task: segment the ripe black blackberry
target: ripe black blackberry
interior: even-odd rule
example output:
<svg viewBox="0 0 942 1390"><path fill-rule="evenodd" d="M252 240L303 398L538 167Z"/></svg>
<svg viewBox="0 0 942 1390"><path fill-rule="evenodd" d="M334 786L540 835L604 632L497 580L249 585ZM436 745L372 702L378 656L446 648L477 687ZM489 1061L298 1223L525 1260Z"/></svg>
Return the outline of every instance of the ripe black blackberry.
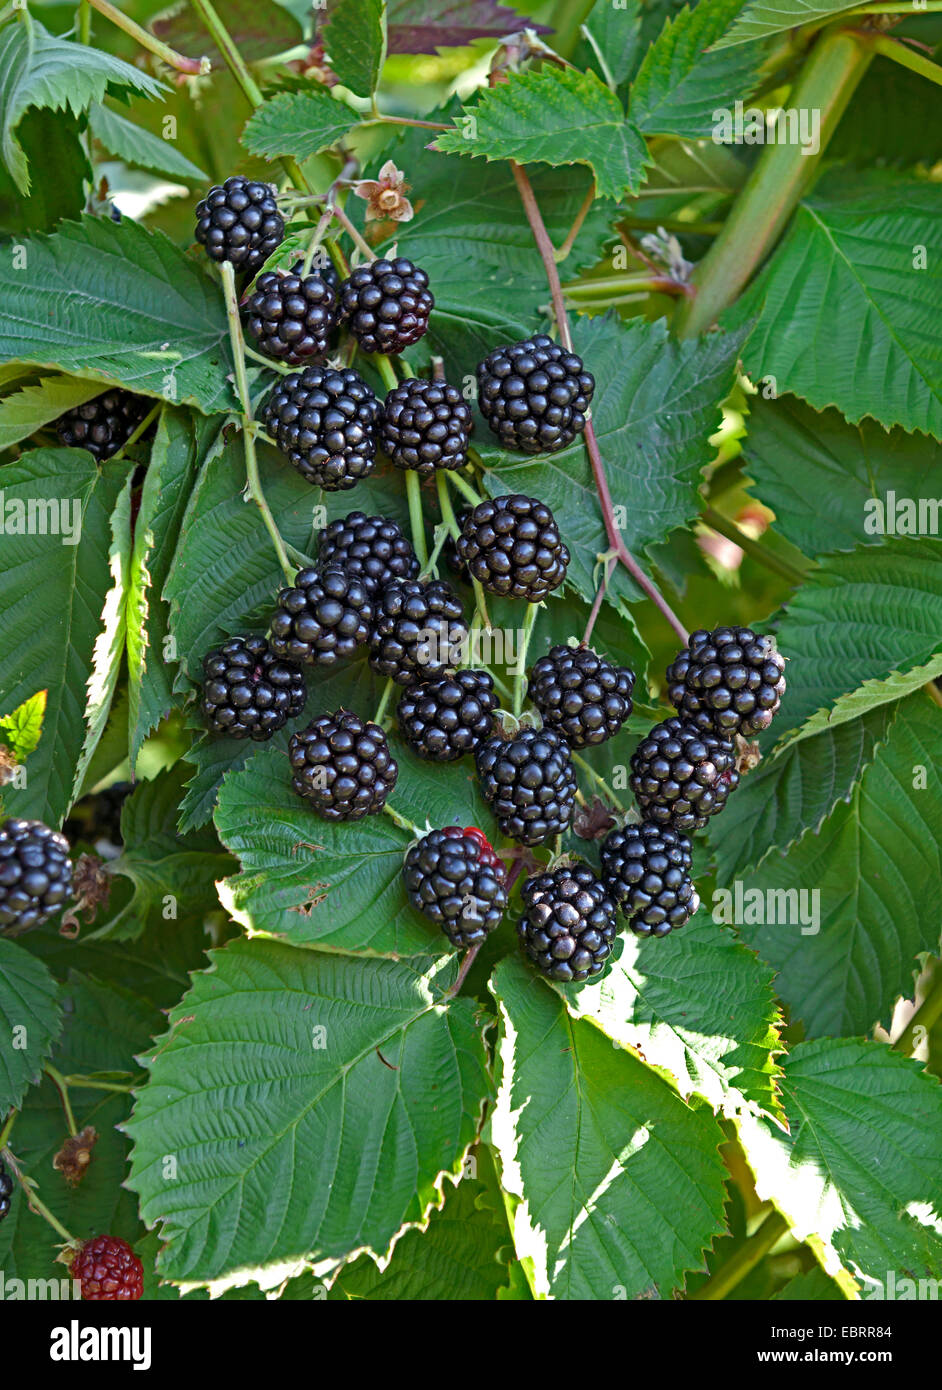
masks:
<svg viewBox="0 0 942 1390"><path fill-rule="evenodd" d="M768 728L785 692L784 659L776 650L774 637L758 635L749 628L721 627L712 631L698 630L691 633L687 646L667 669L668 696L682 716L703 730L714 730L727 737L754 735Z"/></svg>
<svg viewBox="0 0 942 1390"><path fill-rule="evenodd" d="M499 924L507 903L504 867L481 833L453 825L429 833L409 848L404 860L403 879L409 900L416 909L440 927L455 947L461 949L478 945Z"/></svg>
<svg viewBox="0 0 942 1390"><path fill-rule="evenodd" d="M268 271L259 276L245 306L248 330L256 338L260 352L294 364L327 351L329 335L334 325L336 309L335 293L321 276L314 274L303 277L292 273L284 274Z"/></svg>
<svg viewBox="0 0 942 1390"><path fill-rule="evenodd" d="M603 885L587 865L579 863L534 876L525 881L522 891L525 912L518 924L518 933L527 956L540 972L552 979L563 982L580 982L599 974L610 956L617 931L614 903Z"/></svg>
<svg viewBox="0 0 942 1390"><path fill-rule="evenodd" d="M460 469L467 464L467 448L472 425L471 409L457 388L444 382L411 378L389 393L385 400L379 445L397 468L417 471L422 478L432 475L436 469Z"/></svg>
<svg viewBox="0 0 942 1390"><path fill-rule="evenodd" d="M556 729L574 749L599 744L617 733L633 709L631 696L635 678L630 669L614 666L586 646L573 648L559 643L533 664L528 680L528 696L540 712L545 726Z"/></svg>
<svg viewBox="0 0 942 1390"><path fill-rule="evenodd" d="M579 357L542 334L494 350L477 367L479 406L490 427L505 447L531 453L556 451L570 444L585 428L587 409L594 393L595 381Z"/></svg>
<svg viewBox="0 0 942 1390"><path fill-rule="evenodd" d="M151 405L149 399L116 387L91 400L64 413L56 420L56 430L60 443L64 446L86 449L98 462L110 458L121 449L144 418Z"/></svg>
<svg viewBox="0 0 942 1390"><path fill-rule="evenodd" d="M284 236L284 221L278 210L273 187L268 184L249 180L239 174L229 178L220 186L213 186L197 207L196 239L203 244L209 257L216 262L230 261L236 269L253 275L277 248Z"/></svg>
<svg viewBox="0 0 942 1390"><path fill-rule="evenodd" d="M471 509L463 521L456 545L459 558L485 589L498 595L538 602L564 581L571 554L562 540L552 511L537 499L515 494L486 500Z"/></svg>
<svg viewBox="0 0 942 1390"><path fill-rule="evenodd" d="M698 910L700 901L690 875L692 856L690 839L668 826L643 822L610 831L600 845L601 877L607 890L637 935L661 937L684 925Z"/></svg>
<svg viewBox="0 0 942 1390"><path fill-rule="evenodd" d="M338 295L341 281L338 272L327 254L319 247L312 260L311 268L307 273L320 277L329 287L333 292L336 300ZM298 276L302 276L304 272L304 257L300 257L290 266L290 274Z"/></svg>
<svg viewBox="0 0 942 1390"><path fill-rule="evenodd" d="M14 1184L2 1160L0 1160L0 1222L4 1219L10 1211L12 1194L14 1189Z"/></svg>
<svg viewBox="0 0 942 1390"><path fill-rule="evenodd" d="M406 689L399 700L397 715L402 738L420 756L428 760L442 762L453 761L472 751L491 733L494 711L499 703L490 674L480 670L466 669L438 678L420 682Z"/></svg>
<svg viewBox="0 0 942 1390"><path fill-rule="evenodd" d="M234 638L209 652L204 659L204 679L202 709L212 731L238 739L267 740L291 718L297 717L303 710L306 698L305 680L301 669L272 650L265 638L256 636Z"/></svg>
<svg viewBox="0 0 942 1390"><path fill-rule="evenodd" d="M361 579L371 595L393 581L415 579L420 571L420 565L410 542L395 522L379 516L367 516L362 512L356 511L330 523L325 529L320 542L319 559L321 569L331 564L339 564L351 574Z"/></svg>
<svg viewBox="0 0 942 1390"><path fill-rule="evenodd" d="M307 801L322 818L337 821L356 820L381 811L396 782L399 767L390 752L385 734L380 726L342 708L334 713L319 717L304 730L292 735L289 744L289 760L293 773L292 786L296 793Z"/></svg>
<svg viewBox="0 0 942 1390"><path fill-rule="evenodd" d="M406 258L399 257L393 260L378 259L357 267L341 285L339 295L339 312L362 349L368 353L398 354L425 334L434 300L426 273Z"/></svg>
<svg viewBox="0 0 942 1390"><path fill-rule="evenodd" d="M276 656L312 665L328 666L350 656L369 639L373 612L369 590L364 581L333 562L322 569L306 568L298 571L294 586L280 590L271 622L271 647Z"/></svg>
<svg viewBox="0 0 942 1390"><path fill-rule="evenodd" d="M460 663L468 633L461 602L447 583L439 580L409 581L387 585L375 598L369 660L373 669L403 685L409 685L422 678L431 678Z"/></svg>
<svg viewBox="0 0 942 1390"><path fill-rule="evenodd" d="M695 725L674 716L654 727L640 743L631 758L630 786L644 819L689 834L705 825L709 817L723 809L728 795L738 784L739 775L735 767L735 755L732 743L720 735L699 730Z"/></svg>
<svg viewBox="0 0 942 1390"><path fill-rule="evenodd" d="M371 472L374 466L380 405L371 389L354 369L309 366L302 372L286 376L276 386L268 400L265 410L266 428L293 465L307 481L328 491L347 490Z"/></svg>
<svg viewBox="0 0 942 1390"><path fill-rule="evenodd" d="M0 824L0 930L12 936L41 925L71 896L72 868L69 856L69 844L65 837L39 821L11 818Z"/></svg>
<svg viewBox="0 0 942 1390"><path fill-rule="evenodd" d="M523 728L508 738L497 735L480 744L475 751L475 763L483 794L495 815L502 832L528 846L540 844L566 831L572 819L577 783L568 745L554 730Z"/></svg>

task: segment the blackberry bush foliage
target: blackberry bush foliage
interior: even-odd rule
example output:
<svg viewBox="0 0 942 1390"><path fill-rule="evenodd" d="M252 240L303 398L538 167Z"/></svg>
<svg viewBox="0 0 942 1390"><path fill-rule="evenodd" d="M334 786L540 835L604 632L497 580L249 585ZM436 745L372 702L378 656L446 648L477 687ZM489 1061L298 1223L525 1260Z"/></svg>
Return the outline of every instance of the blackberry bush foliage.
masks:
<svg viewBox="0 0 942 1390"><path fill-rule="evenodd" d="M942 548L938 520L941 150L927 104L940 73L938 14L711 0L692 5L344 3L268 7L251 30L229 5L113 23L109 6L72 15L27 1L0 14L0 125L0 1268L5 1280L64 1277L70 1259L88 1298L174 1302L185 1287L254 1302L282 1298L661 1301L671 1319L680 1300L890 1299L942 1276L941 738Z"/></svg>

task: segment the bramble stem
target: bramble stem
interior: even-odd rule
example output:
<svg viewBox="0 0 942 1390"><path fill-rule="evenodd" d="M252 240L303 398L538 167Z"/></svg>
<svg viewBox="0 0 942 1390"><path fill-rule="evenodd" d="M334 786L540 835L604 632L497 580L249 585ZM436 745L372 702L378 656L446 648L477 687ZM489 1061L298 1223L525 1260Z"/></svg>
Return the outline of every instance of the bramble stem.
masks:
<svg viewBox="0 0 942 1390"><path fill-rule="evenodd" d="M701 519L709 528L733 542L764 567L795 584L802 584L807 576L799 569L770 551L740 529L737 525L709 506L702 509Z"/></svg>
<svg viewBox="0 0 942 1390"><path fill-rule="evenodd" d="M376 254L344 211L337 203L331 203L330 208L332 214L340 223L358 248L371 261L377 259Z"/></svg>
<svg viewBox="0 0 942 1390"><path fill-rule="evenodd" d="M919 54L897 39L884 35L868 36L867 41L872 52L885 57L938 85L942 85L942 66Z"/></svg>
<svg viewBox="0 0 942 1390"><path fill-rule="evenodd" d="M445 998L451 998L458 994L480 950L483 943L479 942L478 944L469 948L464 954L458 974L454 983L446 993Z"/></svg>
<svg viewBox="0 0 942 1390"><path fill-rule="evenodd" d="M617 810L624 812L625 808L616 796L602 776L591 765L588 761L575 751L571 751L570 755L573 762L583 770L605 793L607 797Z"/></svg>
<svg viewBox="0 0 942 1390"><path fill-rule="evenodd" d="M585 198L561 246L554 254L556 262L560 263L566 260L570 253L580 230L596 198L596 189L595 180L593 179Z"/></svg>
<svg viewBox="0 0 942 1390"><path fill-rule="evenodd" d="M263 101L262 93L225 25L217 13L210 0L191 0L192 6L202 20L242 91L253 108L260 106Z"/></svg>
<svg viewBox="0 0 942 1390"><path fill-rule="evenodd" d="M459 472L454 470L450 472L450 480L458 490L472 506L478 505L483 499Z"/></svg>
<svg viewBox="0 0 942 1390"><path fill-rule="evenodd" d="M762 1260L790 1229L787 1220L776 1210L772 1210L764 1219L758 1228L714 1274L707 1282L690 1295L691 1300L707 1300L712 1301L724 1299Z"/></svg>
<svg viewBox="0 0 942 1390"><path fill-rule="evenodd" d="M511 159L510 167L535 241L545 268L551 295L556 323L560 341L568 351L572 352L572 342L565 303L557 269L555 249L546 229L528 176L520 165Z"/></svg>
<svg viewBox="0 0 942 1390"><path fill-rule="evenodd" d="M69 1133L73 1137L77 1135L78 1131L68 1092L68 1085L65 1078L52 1066L47 1064L44 1069L46 1073L53 1082L59 1092L62 1102Z"/></svg>
<svg viewBox="0 0 942 1390"><path fill-rule="evenodd" d="M937 965L927 994L912 1016L904 1031L892 1046L896 1050L906 1056L911 1056L918 1045L915 1037L917 1030L921 1029L928 1033L942 1017L942 967Z"/></svg>
<svg viewBox="0 0 942 1390"><path fill-rule="evenodd" d="M158 401L148 412L118 451L112 457L119 460L128 448L138 441L151 425L163 407L163 401Z"/></svg>
<svg viewBox="0 0 942 1390"><path fill-rule="evenodd" d="M517 655L513 677L513 712L515 716L519 716L522 709L524 694L527 653L533 629L541 603L528 603L520 645Z"/></svg>
<svg viewBox="0 0 942 1390"><path fill-rule="evenodd" d="M374 723L381 726L396 684L392 677L389 677L384 688L379 705L373 718Z"/></svg>
<svg viewBox="0 0 942 1390"><path fill-rule="evenodd" d="M15 1109L11 1109L0 1131L0 1152L7 1144L11 1133L15 1124L19 1112Z"/></svg>
<svg viewBox="0 0 942 1390"><path fill-rule="evenodd" d="M454 125L445 124L421 119L398 116L376 112L376 114L360 122L360 127L366 127L376 124L389 124L421 128L439 131L448 131L454 128Z"/></svg>
<svg viewBox="0 0 942 1390"><path fill-rule="evenodd" d="M236 384L242 410L242 428L248 493L258 507L273 543L282 571L289 586L294 584L294 572L287 555L282 538L263 492L259 473L255 443L257 427L252 415L245 363L245 353L233 267L230 261L223 261L220 266L225 297L228 323L235 369Z"/></svg>
<svg viewBox="0 0 942 1390"><path fill-rule="evenodd" d="M212 69L208 58L192 59L178 53L139 25L127 15L106 0L87 0L90 5L138 43L177 71L191 75L208 74Z"/></svg>
<svg viewBox="0 0 942 1390"><path fill-rule="evenodd" d="M75 1238L53 1214L40 1198L33 1183L22 1172L18 1163L8 1148L2 1150L5 1161L12 1170L25 1195L29 1209L35 1214L39 1215L69 1244L76 1247L80 1244Z"/></svg>
<svg viewBox="0 0 942 1390"><path fill-rule="evenodd" d="M617 561L617 557L613 556L605 562L602 580L596 593L582 640L583 645L588 645L604 598L614 565Z"/></svg>

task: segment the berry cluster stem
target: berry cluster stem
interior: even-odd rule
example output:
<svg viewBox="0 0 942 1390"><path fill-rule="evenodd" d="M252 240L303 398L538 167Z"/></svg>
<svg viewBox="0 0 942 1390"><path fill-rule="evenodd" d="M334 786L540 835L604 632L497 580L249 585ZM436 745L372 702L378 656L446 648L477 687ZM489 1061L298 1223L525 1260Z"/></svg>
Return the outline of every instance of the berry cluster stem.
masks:
<svg viewBox="0 0 942 1390"><path fill-rule="evenodd" d="M2 1157L13 1173L24 1192L29 1209L35 1214L39 1215L69 1244L76 1247L80 1244L75 1238L55 1216L40 1198L34 1182L23 1173L8 1147L2 1150Z"/></svg>
<svg viewBox="0 0 942 1390"><path fill-rule="evenodd" d="M180 54L158 39L113 5L107 0L87 0L88 4L137 42L140 46L149 51L178 72L189 75L198 75L210 73L211 67L208 58L193 59ZM87 15L87 10L83 1L83 10ZM83 15L83 27L86 22ZM82 42L87 42L87 38L83 38Z"/></svg>
<svg viewBox="0 0 942 1390"><path fill-rule="evenodd" d="M733 1256L720 1267L706 1283L690 1295L691 1300L704 1301L715 1301L724 1299L761 1261L789 1231L789 1223L778 1211L772 1210L765 1218L753 1234L739 1247Z"/></svg>
<svg viewBox="0 0 942 1390"><path fill-rule="evenodd" d="M456 541L461 533L452 505L445 471L437 471L436 482L438 497L443 519L452 538ZM492 627L483 587L477 578L470 576L475 597L476 611L488 632ZM456 474L449 472L448 477L454 478Z"/></svg>
<svg viewBox="0 0 942 1390"><path fill-rule="evenodd" d="M77 1135L78 1130L70 1100L68 1085L65 1078L52 1066L47 1064L44 1069L47 1075L56 1087L61 1098L69 1133L73 1137Z"/></svg>
<svg viewBox="0 0 942 1390"><path fill-rule="evenodd" d="M541 603L528 603L513 675L513 714L519 716L522 709L526 679L526 664L529 644Z"/></svg>

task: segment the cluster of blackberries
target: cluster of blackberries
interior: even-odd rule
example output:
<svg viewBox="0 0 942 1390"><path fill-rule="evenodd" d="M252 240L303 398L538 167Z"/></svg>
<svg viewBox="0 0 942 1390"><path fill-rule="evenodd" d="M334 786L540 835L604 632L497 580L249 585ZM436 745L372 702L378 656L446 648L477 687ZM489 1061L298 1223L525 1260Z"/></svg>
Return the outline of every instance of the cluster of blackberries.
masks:
<svg viewBox="0 0 942 1390"><path fill-rule="evenodd" d="M14 935L41 925L69 899L72 886L72 869L67 838L39 821L11 818L0 824L0 933Z"/></svg>

